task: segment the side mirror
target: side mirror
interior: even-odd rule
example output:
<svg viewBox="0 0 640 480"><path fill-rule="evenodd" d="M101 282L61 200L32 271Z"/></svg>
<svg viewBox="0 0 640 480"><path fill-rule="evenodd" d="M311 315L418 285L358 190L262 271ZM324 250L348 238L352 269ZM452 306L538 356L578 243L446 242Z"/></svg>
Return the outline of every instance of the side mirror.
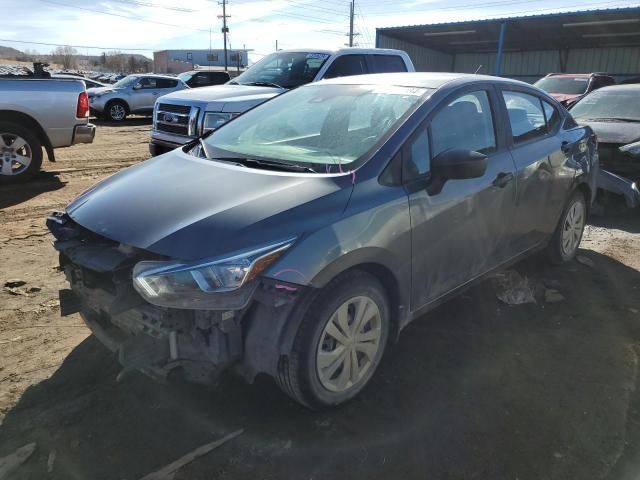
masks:
<svg viewBox="0 0 640 480"><path fill-rule="evenodd" d="M132 88L134 90L138 90L142 88L142 85L139 83L135 84Z"/></svg>
<svg viewBox="0 0 640 480"><path fill-rule="evenodd" d="M427 189L430 194L436 194L440 192L447 180L451 180L470 179L482 177L486 170L488 160L487 156L479 152L463 149L449 149L437 155L431 162L431 179Z"/></svg>

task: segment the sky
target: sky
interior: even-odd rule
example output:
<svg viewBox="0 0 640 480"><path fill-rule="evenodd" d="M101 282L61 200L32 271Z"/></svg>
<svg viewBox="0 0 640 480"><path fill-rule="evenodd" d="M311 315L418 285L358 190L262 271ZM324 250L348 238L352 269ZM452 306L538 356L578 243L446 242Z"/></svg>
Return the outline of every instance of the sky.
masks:
<svg viewBox="0 0 640 480"><path fill-rule="evenodd" d="M99 54L104 50L117 50L151 56L154 50L223 48L223 37L221 32L222 20L217 16L222 15L221 0L93 0L89 2L76 0L0 0L3 27L0 31L0 45L49 53L55 46L19 42L35 42L76 46L81 54ZM275 50L277 40L279 48L335 48L343 46L348 40L346 34L349 28L349 0L229 0L227 8L230 47L253 49L250 59L254 61ZM356 0L355 37L359 46L374 47L376 27L432 23L528 14L537 14L597 8L610 8L640 5L640 0L448 0Z"/></svg>

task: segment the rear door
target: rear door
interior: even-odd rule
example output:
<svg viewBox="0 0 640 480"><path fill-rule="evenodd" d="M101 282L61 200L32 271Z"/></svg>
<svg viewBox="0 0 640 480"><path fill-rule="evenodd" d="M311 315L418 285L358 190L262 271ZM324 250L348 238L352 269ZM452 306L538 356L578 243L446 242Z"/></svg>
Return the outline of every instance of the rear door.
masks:
<svg viewBox="0 0 640 480"><path fill-rule="evenodd" d="M568 190L574 178L574 170L567 165L576 140L569 136L564 137L560 129L562 120L560 113L555 105L528 89L511 88L503 89L500 96L506 114L511 154L515 163L518 188L513 226L514 232L513 254L517 254L536 246L546 241L554 230L567 198Z"/></svg>
<svg viewBox="0 0 640 480"><path fill-rule="evenodd" d="M489 85L484 87L472 87L461 90L444 100L442 106L414 134L403 150L403 182L408 190L412 228L412 307L416 309L481 275L509 258L511 226L515 196L514 163L505 143L496 109L498 105L496 90ZM431 159L440 153L453 148L462 148L481 152L488 156L488 165L484 176L474 179L447 181L441 191L430 195L425 187L429 184Z"/></svg>
<svg viewBox="0 0 640 480"><path fill-rule="evenodd" d="M157 78L153 77L141 77L135 88L131 92L131 97L129 101L129 105L132 112L138 112L145 111L147 107L151 102L151 107L152 109L157 93Z"/></svg>

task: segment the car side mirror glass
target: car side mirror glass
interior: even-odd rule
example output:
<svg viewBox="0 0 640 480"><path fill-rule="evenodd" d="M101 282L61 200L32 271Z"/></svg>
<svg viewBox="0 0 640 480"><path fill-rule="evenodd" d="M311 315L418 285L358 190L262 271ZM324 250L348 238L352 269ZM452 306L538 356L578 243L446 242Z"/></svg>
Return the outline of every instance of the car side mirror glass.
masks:
<svg viewBox="0 0 640 480"><path fill-rule="evenodd" d="M471 179L482 177L486 171L488 160L487 156L479 152L465 149L449 149L437 155L431 162L431 179L427 189L430 194L435 194L440 192L446 181L451 180Z"/></svg>
<svg viewBox="0 0 640 480"><path fill-rule="evenodd" d="M142 88L142 85L140 83L133 85L133 90L138 90Z"/></svg>

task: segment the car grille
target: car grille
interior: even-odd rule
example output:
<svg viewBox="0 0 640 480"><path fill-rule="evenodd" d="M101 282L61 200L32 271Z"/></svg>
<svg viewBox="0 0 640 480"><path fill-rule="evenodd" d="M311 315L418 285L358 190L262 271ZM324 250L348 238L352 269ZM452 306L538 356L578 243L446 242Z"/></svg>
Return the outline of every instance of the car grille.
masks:
<svg viewBox="0 0 640 480"><path fill-rule="evenodd" d="M158 110L168 112L176 113L189 114L190 112L191 107L189 106L177 105L162 103L161 102L158 106Z"/></svg>
<svg viewBox="0 0 640 480"><path fill-rule="evenodd" d="M183 136L189 136L189 119L192 111L190 106L178 105L163 103L157 105L154 121L155 126L155 130Z"/></svg>
<svg viewBox="0 0 640 480"><path fill-rule="evenodd" d="M179 135L188 136L188 130L186 126L176 125L170 125L159 123L156 125L156 130L165 132Z"/></svg>

